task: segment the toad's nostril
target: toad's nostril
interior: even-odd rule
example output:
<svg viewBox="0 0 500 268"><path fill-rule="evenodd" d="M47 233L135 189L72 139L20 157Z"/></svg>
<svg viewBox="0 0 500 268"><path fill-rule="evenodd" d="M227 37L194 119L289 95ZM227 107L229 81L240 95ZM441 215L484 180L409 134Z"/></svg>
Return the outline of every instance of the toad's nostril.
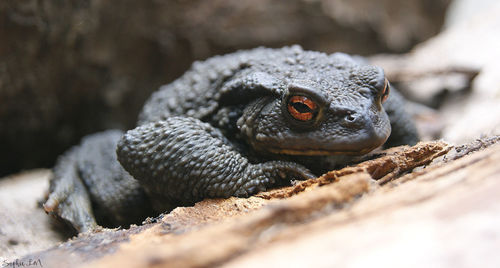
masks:
<svg viewBox="0 0 500 268"><path fill-rule="evenodd" d="M360 123L360 114L354 111L350 111L350 110L344 112L341 118L342 119L344 124L346 124L346 126L352 127L356 124Z"/></svg>
<svg viewBox="0 0 500 268"><path fill-rule="evenodd" d="M345 120L348 122L354 122L356 120L356 116L354 114L350 113L349 113L345 116Z"/></svg>

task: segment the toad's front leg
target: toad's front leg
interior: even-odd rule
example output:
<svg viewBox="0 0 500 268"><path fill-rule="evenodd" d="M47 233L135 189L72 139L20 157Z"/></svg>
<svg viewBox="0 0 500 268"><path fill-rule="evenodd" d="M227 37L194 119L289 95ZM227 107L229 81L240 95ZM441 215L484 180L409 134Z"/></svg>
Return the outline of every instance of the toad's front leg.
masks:
<svg viewBox="0 0 500 268"><path fill-rule="evenodd" d="M165 120L143 125L127 132L120 141L117 148L118 159L126 170L136 178L143 186L154 202L157 209L170 209L178 205L189 205L204 198L225 197L234 196L245 197L267 189L280 179L287 178L305 179L315 177L310 171L302 166L293 162L273 161L255 164L251 163L235 149L219 130L197 119L184 117L172 117Z"/></svg>

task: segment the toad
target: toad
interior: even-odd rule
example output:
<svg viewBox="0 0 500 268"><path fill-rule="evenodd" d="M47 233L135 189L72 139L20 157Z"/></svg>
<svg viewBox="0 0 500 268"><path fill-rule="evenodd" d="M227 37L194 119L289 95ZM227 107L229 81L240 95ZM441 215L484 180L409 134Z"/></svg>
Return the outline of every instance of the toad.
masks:
<svg viewBox="0 0 500 268"><path fill-rule="evenodd" d="M368 64L360 57L340 53L328 54L303 50L299 45L277 49L258 48L210 58L202 62L195 62L185 74L173 82L163 86L150 97L139 116L137 127L124 133L118 130L111 130L84 137L80 145L73 147L58 159L50 185L49 196L44 206L47 212L55 214L68 221L80 232L91 231L100 225L115 226L138 222L153 213L167 211L179 206L191 205L205 198L246 197L274 186L288 183L293 179L308 179L345 164L354 156L365 154L381 146L391 146L417 143L418 137L413 122L404 109L405 101L390 85L382 69Z"/></svg>

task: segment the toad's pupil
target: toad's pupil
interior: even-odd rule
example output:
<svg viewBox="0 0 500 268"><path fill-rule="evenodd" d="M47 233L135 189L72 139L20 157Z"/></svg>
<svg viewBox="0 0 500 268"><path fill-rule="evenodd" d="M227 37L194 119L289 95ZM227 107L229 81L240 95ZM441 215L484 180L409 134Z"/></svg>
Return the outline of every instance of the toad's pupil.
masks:
<svg viewBox="0 0 500 268"><path fill-rule="evenodd" d="M291 104L295 110L300 113L309 113L311 112L311 108L309 108L306 104L299 102L295 102Z"/></svg>

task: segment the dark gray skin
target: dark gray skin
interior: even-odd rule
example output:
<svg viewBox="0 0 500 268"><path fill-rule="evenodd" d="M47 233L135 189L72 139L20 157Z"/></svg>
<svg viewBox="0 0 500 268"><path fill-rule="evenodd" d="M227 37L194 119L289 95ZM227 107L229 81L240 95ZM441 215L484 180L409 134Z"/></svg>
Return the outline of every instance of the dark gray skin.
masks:
<svg viewBox="0 0 500 268"><path fill-rule="evenodd" d="M55 174L50 186L50 195L44 206L46 210L67 220L80 232L93 230L100 224L114 226L137 222L157 211L167 211L178 206L190 205L205 198L237 196L245 197L295 179L307 179L344 164L352 156L365 154L387 142L387 146L416 143L418 139L414 125L404 109L404 101L395 90L386 101L389 85L381 68L368 65L358 58L339 53L329 55L317 52L305 51L297 46L278 49L259 48L211 58L203 62L197 62L181 77L172 83L162 87L147 101L139 118L138 127L123 134L118 131L109 131L86 137L81 145L72 149L60 158L55 168Z"/></svg>

